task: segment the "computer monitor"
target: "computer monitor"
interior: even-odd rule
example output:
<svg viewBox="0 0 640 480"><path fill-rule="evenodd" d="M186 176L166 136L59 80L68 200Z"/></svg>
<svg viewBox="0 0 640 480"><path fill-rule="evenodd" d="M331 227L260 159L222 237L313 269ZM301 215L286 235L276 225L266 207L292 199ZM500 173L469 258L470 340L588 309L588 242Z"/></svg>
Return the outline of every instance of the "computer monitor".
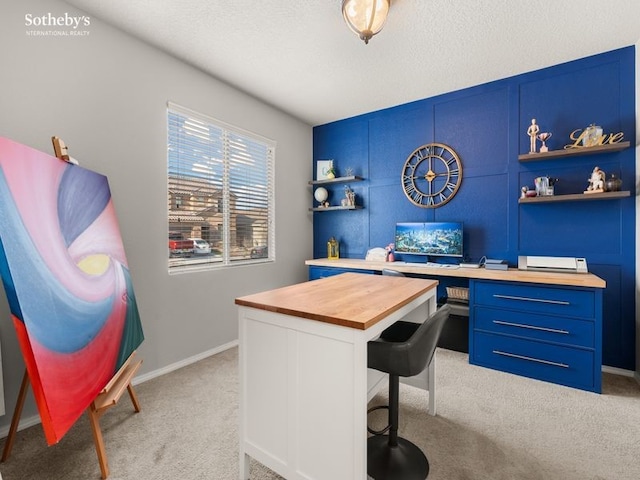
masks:
<svg viewBox="0 0 640 480"><path fill-rule="evenodd" d="M460 222L424 222L420 223L397 223L395 231L395 252L401 254L407 254L435 256L463 257L463 224Z"/></svg>

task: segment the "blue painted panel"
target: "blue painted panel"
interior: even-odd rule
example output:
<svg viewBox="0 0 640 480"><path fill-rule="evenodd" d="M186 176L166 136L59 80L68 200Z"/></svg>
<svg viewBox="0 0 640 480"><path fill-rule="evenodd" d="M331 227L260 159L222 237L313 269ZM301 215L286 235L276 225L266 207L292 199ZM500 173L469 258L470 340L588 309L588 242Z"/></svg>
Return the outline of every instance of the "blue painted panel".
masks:
<svg viewBox="0 0 640 480"><path fill-rule="evenodd" d="M635 296L634 282L624 278L624 271L620 266L610 265L593 264L588 262L589 271L604 279L607 283L607 287L604 291L604 297L603 302L605 306L603 314L603 358L607 359L606 365L628 369L635 361L635 304L633 300Z"/></svg>
<svg viewBox="0 0 640 480"><path fill-rule="evenodd" d="M340 258L363 258L368 248L368 227L369 219L365 209L361 210L344 210L314 213L314 258L327 258L327 242L333 235L339 243Z"/></svg>
<svg viewBox="0 0 640 480"><path fill-rule="evenodd" d="M509 206L509 201L506 188L507 176L503 174L484 177L471 177L463 178L463 182L455 198L444 206L434 210L434 221L462 221L464 230L464 246L465 254L473 260L478 260L485 255L491 257L503 257L508 248L507 218Z"/></svg>
<svg viewBox="0 0 640 480"><path fill-rule="evenodd" d="M354 169L353 174L368 177L368 122L364 119L357 118L341 122L337 122L314 128L313 137L314 179L316 174L315 167L315 160L334 160L334 165L337 170L338 176L343 175L346 168L350 167Z"/></svg>
<svg viewBox="0 0 640 480"><path fill-rule="evenodd" d="M400 184L401 170L409 155L419 146L430 142L432 137L432 111L424 105L418 104L412 104L410 109L393 109L385 114L371 119L369 125L370 162L369 169L369 178L376 180L391 178L398 185Z"/></svg>
<svg viewBox="0 0 640 480"><path fill-rule="evenodd" d="M463 165L464 177L475 176L484 176L496 173L505 173L509 162L508 147L509 118L508 89L504 86L496 90L471 95L467 97L447 101L443 99L435 105L435 141L449 145L455 150L460 157Z"/></svg>
<svg viewBox="0 0 640 480"><path fill-rule="evenodd" d="M609 254L620 254L621 250L620 211L619 200L607 201L569 202L538 204L522 204L520 210L519 248L523 255L540 255L586 257L588 262L594 255Z"/></svg>
<svg viewBox="0 0 640 480"><path fill-rule="evenodd" d="M558 150L571 143L570 136L571 132L577 129L582 130L593 123L602 126L605 132L620 132L623 127L620 116L620 70L618 60L613 60L594 66L590 65L583 67L577 62L564 67L566 73L550 75L534 81L522 83L520 89L520 153L529 153L530 139L526 133L532 118L536 118L541 132L548 131L554 133L546 145L552 150ZM624 132L628 135L632 132Z"/></svg>
<svg viewBox="0 0 640 480"><path fill-rule="evenodd" d="M370 207L369 211L370 223L370 247L384 247L390 243L394 243L395 225L398 222L408 222L412 221L421 222L427 221L426 210L416 207L405 198L399 180L391 185L370 188Z"/></svg>

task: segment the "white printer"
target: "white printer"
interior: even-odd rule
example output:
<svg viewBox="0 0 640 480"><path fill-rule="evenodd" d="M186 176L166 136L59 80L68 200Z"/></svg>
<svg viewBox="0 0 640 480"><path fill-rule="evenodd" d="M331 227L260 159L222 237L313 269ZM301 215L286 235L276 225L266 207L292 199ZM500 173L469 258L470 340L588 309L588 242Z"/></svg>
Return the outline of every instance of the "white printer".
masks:
<svg viewBox="0 0 640 480"><path fill-rule="evenodd" d="M536 256L518 256L518 270L541 271L561 272L570 273L588 273L586 258L562 257Z"/></svg>

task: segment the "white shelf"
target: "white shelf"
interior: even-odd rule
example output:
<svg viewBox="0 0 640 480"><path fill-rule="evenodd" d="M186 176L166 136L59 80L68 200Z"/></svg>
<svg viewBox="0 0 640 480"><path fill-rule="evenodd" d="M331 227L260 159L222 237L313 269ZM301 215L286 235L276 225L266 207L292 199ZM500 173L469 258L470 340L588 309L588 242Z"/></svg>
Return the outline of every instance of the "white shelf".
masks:
<svg viewBox="0 0 640 480"><path fill-rule="evenodd" d="M364 180L362 177L354 175L350 176L342 177L338 177L331 179L325 179L321 180L309 181L309 185L316 185L333 184L351 182L360 181Z"/></svg>
<svg viewBox="0 0 640 480"><path fill-rule="evenodd" d="M519 201L520 204L529 203L547 203L551 202L574 201L608 200L630 197L630 191L617 191L615 192L608 192L588 194L571 194L563 195L543 196L520 198Z"/></svg>
<svg viewBox="0 0 640 480"><path fill-rule="evenodd" d="M309 208L309 211L320 212L325 211L346 210L355 210L364 208L361 206L356 206L358 205L354 206L337 206L321 207Z"/></svg>

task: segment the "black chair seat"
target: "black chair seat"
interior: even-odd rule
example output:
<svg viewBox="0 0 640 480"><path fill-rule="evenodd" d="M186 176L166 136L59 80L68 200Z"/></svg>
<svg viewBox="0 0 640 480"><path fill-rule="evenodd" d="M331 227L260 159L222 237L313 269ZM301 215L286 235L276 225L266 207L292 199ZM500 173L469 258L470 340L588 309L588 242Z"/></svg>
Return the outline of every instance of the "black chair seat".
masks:
<svg viewBox="0 0 640 480"><path fill-rule="evenodd" d="M432 359L443 327L450 314L450 307L446 304L421 324L403 321L398 321L383 331L379 338L368 342L368 367L384 372L389 373L389 426L378 432L369 431L376 434L368 439L367 452L367 473L375 480L423 480L427 478L429 470L429 463L423 452L411 442L398 436L399 386L399 377L407 377L417 375L425 369ZM379 435L388 430L390 435ZM370 411L380 408L375 406Z"/></svg>
<svg viewBox="0 0 640 480"><path fill-rule="evenodd" d="M407 377L416 375L423 371L429 363L435 351L442 328L450 313L450 306L446 304L422 324L404 321L398 321L383 331L380 337L368 343L368 367L391 374Z"/></svg>

